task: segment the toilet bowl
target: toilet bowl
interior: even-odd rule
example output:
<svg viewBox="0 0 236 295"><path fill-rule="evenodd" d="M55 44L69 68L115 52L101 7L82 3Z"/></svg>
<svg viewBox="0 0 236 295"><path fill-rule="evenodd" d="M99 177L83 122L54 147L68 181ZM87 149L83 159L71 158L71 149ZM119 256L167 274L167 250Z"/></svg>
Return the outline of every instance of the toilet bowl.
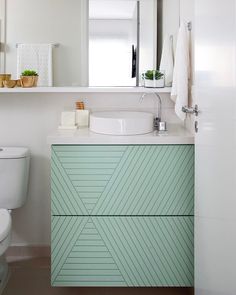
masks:
<svg viewBox="0 0 236 295"><path fill-rule="evenodd" d="M5 287L8 280L9 275L8 266L4 255L7 249L10 245L11 235L11 225L12 227L11 211L20 207L24 205L27 195L28 182L29 170L29 162L30 160L29 151L27 148L7 147L0 147L0 295Z"/></svg>
<svg viewBox="0 0 236 295"><path fill-rule="evenodd" d="M10 244L11 222L11 216L8 210L4 209L0 209L0 256L6 251Z"/></svg>
<svg viewBox="0 0 236 295"><path fill-rule="evenodd" d="M1 294L7 283L9 277L9 273L8 266L6 262L5 258L3 255L9 246L10 245L11 235L11 224L12 224L10 212L8 210L4 209L0 209L0 294Z"/></svg>

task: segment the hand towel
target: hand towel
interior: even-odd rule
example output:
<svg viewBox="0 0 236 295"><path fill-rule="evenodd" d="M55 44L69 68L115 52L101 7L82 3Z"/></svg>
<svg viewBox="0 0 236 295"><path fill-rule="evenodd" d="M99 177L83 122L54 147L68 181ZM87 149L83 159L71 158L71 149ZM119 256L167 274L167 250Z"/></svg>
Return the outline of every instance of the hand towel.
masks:
<svg viewBox="0 0 236 295"><path fill-rule="evenodd" d="M52 86L52 44L19 44L17 50L17 73L18 79L22 72L27 69L32 70L36 70L39 75L38 86Z"/></svg>
<svg viewBox="0 0 236 295"><path fill-rule="evenodd" d="M164 41L161 59L160 66L160 71L163 71L165 74L165 86L170 87L172 86L173 76L174 63L173 50L173 37L168 35L165 39Z"/></svg>
<svg viewBox="0 0 236 295"><path fill-rule="evenodd" d="M179 30L176 50L174 70L171 97L175 104L175 111L178 117L183 121L186 119L186 114L182 112L182 107L188 105L188 99L189 77L190 72L189 65L190 67L189 46L189 38L187 28L187 24L181 23Z"/></svg>

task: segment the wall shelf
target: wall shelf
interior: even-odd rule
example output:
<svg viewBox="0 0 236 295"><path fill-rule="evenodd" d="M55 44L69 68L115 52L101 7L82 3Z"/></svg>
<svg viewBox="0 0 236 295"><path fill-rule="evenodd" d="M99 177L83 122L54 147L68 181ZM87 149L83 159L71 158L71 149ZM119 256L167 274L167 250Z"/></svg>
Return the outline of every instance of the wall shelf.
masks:
<svg viewBox="0 0 236 295"><path fill-rule="evenodd" d="M145 93L143 92L151 93L155 92L160 93L171 93L171 87L159 88L155 88L133 87L36 87L34 88L0 88L0 94L3 93L36 93Z"/></svg>

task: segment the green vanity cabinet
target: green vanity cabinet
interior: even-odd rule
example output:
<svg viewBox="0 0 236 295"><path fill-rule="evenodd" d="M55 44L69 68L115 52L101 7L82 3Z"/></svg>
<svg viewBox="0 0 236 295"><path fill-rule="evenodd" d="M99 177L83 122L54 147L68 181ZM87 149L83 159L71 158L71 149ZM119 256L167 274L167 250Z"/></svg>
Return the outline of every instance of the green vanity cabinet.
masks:
<svg viewBox="0 0 236 295"><path fill-rule="evenodd" d="M52 238L52 273L51 278L53 286L162 286L193 286L193 253L194 247L193 243L194 177L194 145L52 145L51 175Z"/></svg>

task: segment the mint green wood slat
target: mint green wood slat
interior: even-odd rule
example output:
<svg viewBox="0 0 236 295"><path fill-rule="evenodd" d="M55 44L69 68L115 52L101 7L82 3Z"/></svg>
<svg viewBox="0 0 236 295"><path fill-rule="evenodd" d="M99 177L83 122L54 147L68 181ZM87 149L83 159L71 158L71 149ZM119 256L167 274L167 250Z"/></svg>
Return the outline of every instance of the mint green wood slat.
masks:
<svg viewBox="0 0 236 295"><path fill-rule="evenodd" d="M95 240L91 241L90 239L89 243L87 240L83 240L79 239L81 240L77 241L75 246L87 246L85 247L89 246L93 246L97 247L100 246L104 246L104 244L101 240L97 241L99 240Z"/></svg>
<svg viewBox="0 0 236 295"><path fill-rule="evenodd" d="M74 249L75 252L95 252L93 251L100 252L104 252L106 251L106 247L104 246L92 246L89 245L85 246L75 246Z"/></svg>
<svg viewBox="0 0 236 295"><path fill-rule="evenodd" d="M76 186L74 187L78 193L86 193L86 192L90 193L94 192L95 193L102 193L104 188L103 187L93 186L89 186L85 187L87 186L81 187Z"/></svg>
<svg viewBox="0 0 236 295"><path fill-rule="evenodd" d="M193 286L193 217L104 217L100 216L96 217L66 217L52 217L52 247L53 251L52 256L52 286L119 286L152 287L158 286L163 287L185 287Z"/></svg>
<svg viewBox="0 0 236 295"><path fill-rule="evenodd" d="M107 154L105 158L105 156L101 157L99 155L96 157L89 157L73 156L64 157L60 156L60 159L61 163L80 163L78 164L91 163L89 164L94 163L118 163L120 158L123 154L123 153L118 157L116 156L112 157L108 157Z"/></svg>
<svg viewBox="0 0 236 295"><path fill-rule="evenodd" d="M63 152L69 153L74 152L94 152L94 145L68 145L53 145L53 147L54 151L58 153ZM126 146L118 145L100 145L99 148L99 152L123 152L126 150ZM69 146L69 151L68 149Z"/></svg>
<svg viewBox="0 0 236 295"><path fill-rule="evenodd" d="M77 158L95 158L100 159L100 161L104 158L109 158L118 159L122 157L123 153L123 150L122 152L106 151L94 150L90 152L86 151L82 151L78 150L77 152L73 152L73 151L65 153L57 153L59 157L65 158L66 156L69 159L73 157ZM97 161L99 162L98 159Z"/></svg>
<svg viewBox="0 0 236 295"><path fill-rule="evenodd" d="M69 176L74 175L79 175L77 176L83 175L81 176L96 175L103 175L108 176L112 175L114 171L113 169L105 169L107 170L101 169L66 169L66 171ZM109 178L111 177L107 177Z"/></svg>
<svg viewBox="0 0 236 295"><path fill-rule="evenodd" d="M166 199L166 194L168 190L173 184L175 180L175 176L179 175L179 165L176 165L182 157L183 160L182 163L186 162L185 155L186 147L175 146L171 146L166 149L166 153L163 159L163 165L161 169L157 167L156 176L154 173L154 180L146 187L145 192L147 197L144 201L139 203L139 206L142 204L142 207L139 208L139 213L143 210L149 212L153 212L153 207L155 203L158 203L158 209L161 205L163 201L164 203ZM155 198L156 195L159 198ZM161 215L161 211L157 211L160 213ZM181 197L183 195L180 195L180 199Z"/></svg>
<svg viewBox="0 0 236 295"><path fill-rule="evenodd" d="M55 193L51 195L54 204L54 208L58 208L57 205L61 203L66 214L66 215L79 214L83 215L87 215L87 211L81 199L79 198L75 188L69 178L67 174L63 168L55 152L52 150L51 172L51 176L52 190ZM59 213L58 211L52 211L52 214L55 215ZM63 214L62 212L59 214Z"/></svg>
<svg viewBox="0 0 236 295"><path fill-rule="evenodd" d="M102 282L105 284L108 282L113 284L114 286L116 283L117 282L122 282L122 277L115 275L103 275L97 276L99 275L90 276L92 275L76 276L74 274L72 281L73 283L74 279L79 284L81 282L86 283L87 281L88 285L90 281L94 282L94 283L98 282ZM69 281L70 281L70 275L66 276L67 275L61 275L57 277L59 281L63 281L65 279Z"/></svg>
<svg viewBox="0 0 236 295"><path fill-rule="evenodd" d="M94 180L79 180L77 181L72 181L72 184L76 187L102 187L106 186L107 182L108 181Z"/></svg>
<svg viewBox="0 0 236 295"><path fill-rule="evenodd" d="M77 215L109 215L113 216L126 215L193 215L194 177L194 147L191 145L169 145L147 146L142 145L134 146L98 146L53 146L52 161L53 203L53 209L52 214L57 215L64 215L65 213ZM86 202L86 198L94 198L93 202ZM72 190L72 198L70 195Z"/></svg>
<svg viewBox="0 0 236 295"><path fill-rule="evenodd" d="M92 276L101 276L101 271L100 269L96 270L95 269L79 270L71 269L67 270L63 269L65 270L61 271L61 276L73 276L77 277L77 280L83 280L84 282L84 277L88 276L91 281L91 279ZM117 269L103 269L103 276L107 276L111 277L116 276L120 279L120 271Z"/></svg>
<svg viewBox="0 0 236 295"><path fill-rule="evenodd" d="M52 249L51 258L51 284L53 285L57 277L58 273L61 269L67 256L71 253L74 244L79 238L81 232L88 221L87 217L80 218L80 219L67 216L68 217L52 217L52 219L59 219L58 225L61 225L60 230L56 231L52 230L52 235L51 239L52 239L51 245Z"/></svg>
<svg viewBox="0 0 236 295"><path fill-rule="evenodd" d="M87 175L87 174L82 175L74 174L69 174L68 172L69 178L70 176L71 181L106 181L110 180L111 175L105 175L91 174Z"/></svg>
<svg viewBox="0 0 236 295"><path fill-rule="evenodd" d="M65 169L105 169L103 170L110 169L115 169L117 165L117 163L104 163L101 158L100 162L101 161L100 163L66 163L62 163L62 167Z"/></svg>
<svg viewBox="0 0 236 295"><path fill-rule="evenodd" d="M104 287L104 282L100 282L98 279L97 281L89 282L89 283L85 281L79 282L79 287L88 287L88 283L89 285L89 287ZM78 282L76 281L68 281L68 279L64 280L66 281L60 281L60 284L56 285L56 284L53 286L66 287L78 287ZM120 282L116 281L115 283L115 287L124 287L126 286L124 282L122 281ZM114 287L114 282L112 281L106 281L105 287Z"/></svg>
<svg viewBox="0 0 236 295"><path fill-rule="evenodd" d="M89 264L88 263L82 264L80 263L79 265L74 263L75 264L67 264L65 263L63 267L63 270L77 270L82 272L84 270L96 270L94 271L100 270L98 271L105 270L118 270L117 266L114 264L97 264L93 263Z"/></svg>

